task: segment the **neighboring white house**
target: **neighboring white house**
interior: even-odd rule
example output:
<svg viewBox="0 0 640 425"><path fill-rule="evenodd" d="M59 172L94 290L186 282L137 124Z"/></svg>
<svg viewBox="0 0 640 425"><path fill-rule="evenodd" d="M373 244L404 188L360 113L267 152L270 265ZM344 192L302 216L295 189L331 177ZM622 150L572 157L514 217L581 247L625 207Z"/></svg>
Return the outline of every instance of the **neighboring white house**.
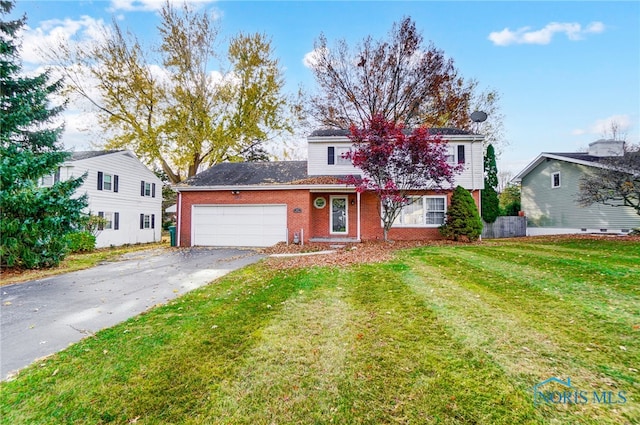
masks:
<svg viewBox="0 0 640 425"><path fill-rule="evenodd" d="M162 216L162 181L142 163L131 151L122 151L92 151L74 152L71 158L62 165L56 175L43 179L42 184L49 185L58 179L63 180L87 174L83 184L77 191L77 195L88 194L88 213L106 218L106 224L97 237L96 247L102 247L153 242L161 240Z"/></svg>

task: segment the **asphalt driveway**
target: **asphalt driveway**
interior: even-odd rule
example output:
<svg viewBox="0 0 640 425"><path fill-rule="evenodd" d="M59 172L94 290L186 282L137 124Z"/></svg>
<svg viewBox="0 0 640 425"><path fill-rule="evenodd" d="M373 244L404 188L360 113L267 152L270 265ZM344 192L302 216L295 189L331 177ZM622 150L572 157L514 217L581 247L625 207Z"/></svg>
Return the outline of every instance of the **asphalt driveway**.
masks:
<svg viewBox="0 0 640 425"><path fill-rule="evenodd" d="M151 250L131 253L125 260L103 264L93 268L44 279L0 287L0 379L4 380L14 372L32 363L37 359L54 353L100 330L126 320L156 305L164 303L198 287L202 286L231 271L258 261L263 256L252 250L194 248L190 249Z"/></svg>

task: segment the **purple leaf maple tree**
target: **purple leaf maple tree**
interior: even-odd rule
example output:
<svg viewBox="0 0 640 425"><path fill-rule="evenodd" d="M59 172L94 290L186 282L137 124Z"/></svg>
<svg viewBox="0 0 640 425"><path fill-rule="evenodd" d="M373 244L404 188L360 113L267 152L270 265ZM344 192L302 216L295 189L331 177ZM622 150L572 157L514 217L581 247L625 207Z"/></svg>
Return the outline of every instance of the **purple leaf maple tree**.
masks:
<svg viewBox="0 0 640 425"><path fill-rule="evenodd" d="M384 240L388 241L389 230L405 205L411 202L410 196L420 191L445 189L453 186L455 176L465 168L462 164L452 164L447 161L448 150L446 141L439 135L430 133L427 127L419 127L410 132L405 131L403 125L387 120L381 115L373 116L366 128L351 127L349 137L353 143L353 147L343 158L351 160L352 164L363 171L363 176L349 176L344 179L345 183L354 186L359 193L374 192L380 201L379 214L383 224Z"/></svg>

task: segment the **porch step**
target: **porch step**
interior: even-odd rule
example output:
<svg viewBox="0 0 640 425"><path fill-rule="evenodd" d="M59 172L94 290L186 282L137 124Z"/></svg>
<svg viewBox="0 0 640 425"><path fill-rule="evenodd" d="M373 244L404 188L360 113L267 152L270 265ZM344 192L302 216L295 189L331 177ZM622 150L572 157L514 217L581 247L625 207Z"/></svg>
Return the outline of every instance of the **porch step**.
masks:
<svg viewBox="0 0 640 425"><path fill-rule="evenodd" d="M335 237L327 238L319 237L309 238L309 242L326 243L359 243L362 241L356 238L345 238Z"/></svg>

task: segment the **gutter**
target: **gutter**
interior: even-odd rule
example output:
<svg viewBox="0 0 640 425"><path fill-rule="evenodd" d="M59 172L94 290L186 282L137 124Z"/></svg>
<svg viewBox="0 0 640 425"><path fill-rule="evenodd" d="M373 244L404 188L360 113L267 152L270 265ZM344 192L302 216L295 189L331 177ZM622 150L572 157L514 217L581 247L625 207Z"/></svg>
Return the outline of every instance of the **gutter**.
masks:
<svg viewBox="0 0 640 425"><path fill-rule="evenodd" d="M179 192L216 191L241 190L261 191L276 190L299 190L322 191L355 191L355 187L342 184L306 184L302 185L282 184L276 184L272 185L224 185L202 186L174 186L173 190Z"/></svg>

